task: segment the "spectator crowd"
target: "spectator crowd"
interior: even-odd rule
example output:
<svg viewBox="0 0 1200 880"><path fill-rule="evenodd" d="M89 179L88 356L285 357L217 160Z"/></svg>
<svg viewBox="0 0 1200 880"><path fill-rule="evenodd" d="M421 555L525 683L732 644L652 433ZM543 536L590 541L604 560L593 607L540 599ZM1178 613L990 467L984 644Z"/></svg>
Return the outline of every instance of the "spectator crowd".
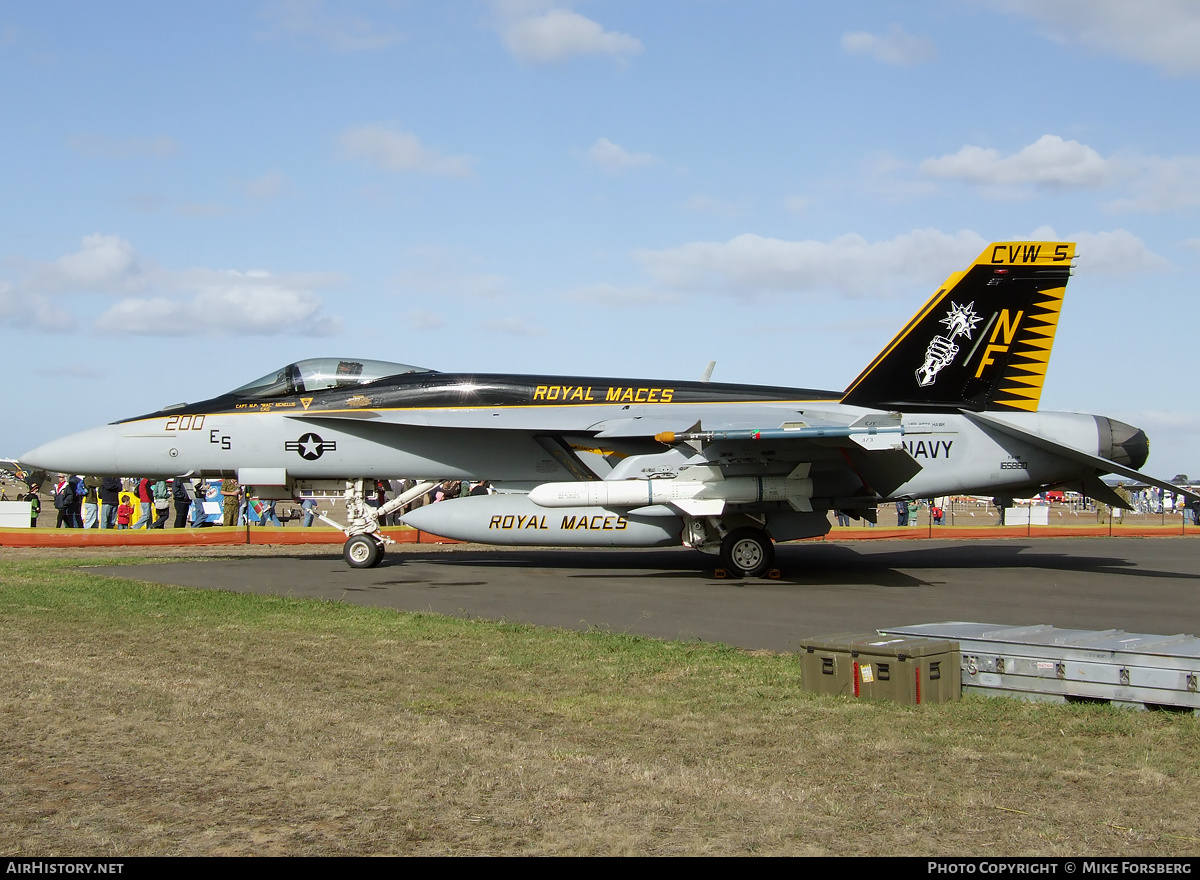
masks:
<svg viewBox="0 0 1200 880"><path fill-rule="evenodd" d="M293 519L310 528L321 515L317 498L306 496L293 498L296 507L280 515L276 500L257 498L235 480L123 478L112 476L61 475L47 485L56 515L55 528L112 529L165 529L173 511L173 528L198 528L216 525L280 525ZM489 482L445 481L388 516L386 524L397 524L404 513L426 503L493 492ZM372 481L367 503L377 508L386 503L389 492L397 495L415 486L413 480ZM42 508L42 485L31 482L28 493L18 495L18 499L31 502L31 527L37 527Z"/></svg>

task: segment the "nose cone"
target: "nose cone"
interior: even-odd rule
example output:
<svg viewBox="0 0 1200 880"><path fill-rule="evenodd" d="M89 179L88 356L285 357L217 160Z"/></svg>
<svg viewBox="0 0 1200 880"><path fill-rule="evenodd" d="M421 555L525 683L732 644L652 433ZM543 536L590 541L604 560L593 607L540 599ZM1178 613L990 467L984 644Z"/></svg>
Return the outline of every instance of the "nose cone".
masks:
<svg viewBox="0 0 1200 880"><path fill-rule="evenodd" d="M1097 421L1099 434L1099 453L1110 460L1138 470L1144 465L1149 455L1149 441L1145 432L1141 429L1113 419L1099 417Z"/></svg>
<svg viewBox="0 0 1200 880"><path fill-rule="evenodd" d="M121 473L116 458L116 431L114 426L102 426L55 440L38 447L20 456L19 461L26 466L52 472L99 475Z"/></svg>

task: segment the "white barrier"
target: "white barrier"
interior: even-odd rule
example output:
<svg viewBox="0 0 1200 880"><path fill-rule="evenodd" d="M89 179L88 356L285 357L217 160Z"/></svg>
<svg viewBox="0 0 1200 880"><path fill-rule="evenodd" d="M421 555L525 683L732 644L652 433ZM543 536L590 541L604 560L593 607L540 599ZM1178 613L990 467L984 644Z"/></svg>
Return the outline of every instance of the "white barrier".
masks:
<svg viewBox="0 0 1200 880"><path fill-rule="evenodd" d="M31 524L31 501L0 501L0 528L29 528Z"/></svg>
<svg viewBox="0 0 1200 880"><path fill-rule="evenodd" d="M1004 526L1032 525L1048 525L1049 506L1041 505L1035 506L1010 507L1004 509Z"/></svg>

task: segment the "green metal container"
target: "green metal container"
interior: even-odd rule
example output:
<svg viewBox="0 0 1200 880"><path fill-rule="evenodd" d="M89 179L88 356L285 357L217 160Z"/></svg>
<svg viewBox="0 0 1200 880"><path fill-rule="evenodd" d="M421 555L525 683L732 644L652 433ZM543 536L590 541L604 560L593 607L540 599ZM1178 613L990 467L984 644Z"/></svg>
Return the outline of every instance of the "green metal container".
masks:
<svg viewBox="0 0 1200 880"><path fill-rule="evenodd" d="M843 633L806 639L801 645L802 681L805 690L815 693L842 695L865 699L890 701L905 705L947 702L961 697L961 659L957 643L946 640L872 634Z"/></svg>

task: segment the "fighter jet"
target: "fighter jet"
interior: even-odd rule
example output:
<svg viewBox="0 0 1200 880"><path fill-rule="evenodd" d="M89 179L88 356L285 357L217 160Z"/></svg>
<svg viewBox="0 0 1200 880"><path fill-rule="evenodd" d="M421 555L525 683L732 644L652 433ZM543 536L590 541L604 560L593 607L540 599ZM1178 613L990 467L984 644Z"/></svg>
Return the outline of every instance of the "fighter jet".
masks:
<svg viewBox="0 0 1200 880"><path fill-rule="evenodd" d="M402 521L441 536L496 544L572 546L688 546L720 556L722 566L735 576L760 576L773 565L774 542L825 535L831 510L872 521L879 503L961 494L1024 498L1051 488L1072 488L1113 506L1128 506L1100 477L1108 473L1167 487L1138 471L1150 453L1144 431L1104 416L1037 410L1076 247L1071 242L995 242L966 269L951 276L845 391L668 380L447 373L408 365L348 358L301 360L211 400L174 406L53 441L21 457L28 466L72 473L234 477L261 497L293 497L305 489L346 486L349 513L344 558L354 568L378 564L388 539L379 531L380 518L436 485L425 481L377 510L364 501L363 479L490 480L499 492L420 506Z"/></svg>

